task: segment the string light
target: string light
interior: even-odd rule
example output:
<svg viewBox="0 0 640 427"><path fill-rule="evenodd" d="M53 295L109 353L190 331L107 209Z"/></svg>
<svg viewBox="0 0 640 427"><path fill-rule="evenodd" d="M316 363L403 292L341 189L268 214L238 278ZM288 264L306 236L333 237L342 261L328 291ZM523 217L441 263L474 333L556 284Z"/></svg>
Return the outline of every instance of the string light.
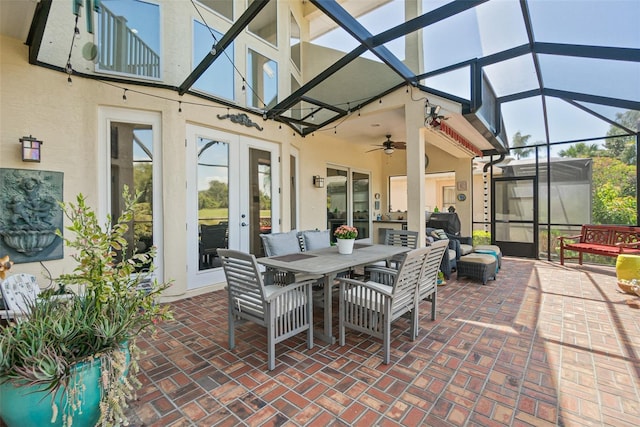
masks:
<svg viewBox="0 0 640 427"><path fill-rule="evenodd" d="M65 68L65 71L68 75L67 79L67 83L71 86L72 84L72 80L71 76L73 72L73 68L71 62L72 53L74 45L75 39L79 36L80 32L78 26L78 20L80 16L76 15L75 20L73 37L72 38L67 61Z"/></svg>
<svg viewBox="0 0 640 427"><path fill-rule="evenodd" d="M71 76L73 72L72 64L69 62L68 61L65 67L65 72L66 72L68 76L67 81L69 85L72 85L72 80Z"/></svg>
<svg viewBox="0 0 640 427"><path fill-rule="evenodd" d="M68 74L67 81L70 86L72 81L73 68L71 62L72 53L75 39L80 36L80 31L78 25L79 15L76 15L75 20L74 32L65 71ZM211 28L204 19L198 8L196 8L204 24L209 30L214 41L210 50L211 55L217 55L217 39ZM142 92L134 90L135 93L175 102L178 102L178 112L182 114L182 101L178 101L165 97ZM227 56L236 72L242 79L242 85L241 89L244 93L247 89L247 83L246 79L233 63L229 57ZM369 101L370 98L356 100L347 101L347 110L345 120L353 113L349 102L356 102ZM210 105L192 102L187 102L187 104L196 105L207 107L220 108ZM127 103L127 93L128 89L122 87L123 91L122 100ZM310 107L311 112L310 119L315 122L315 108ZM271 110L274 118L285 112L281 111ZM265 105L262 116L264 120L268 120L268 116ZM357 105L358 117L361 117L361 111L362 105ZM334 134L337 134L337 128L341 123L333 127ZM101 83L114 87L119 87L116 85L105 82ZM231 113L227 106L227 116ZM282 129L282 124L279 124L277 128ZM298 110L302 112L307 109L303 108ZM382 104L382 98L380 98L378 103ZM407 84L407 93L410 87ZM221 53L227 55L225 51ZM314 131L311 135L315 135Z"/></svg>
<svg viewBox="0 0 640 427"><path fill-rule="evenodd" d="M182 114L182 103L211 108L226 108L228 117L230 114L230 108L228 107L216 106L202 103L183 101L169 98L164 96L147 93L137 90L133 90L134 93L178 103L178 112ZM339 123L331 128L314 129L320 131L329 131L333 128L334 134L337 134L337 129L353 112L351 108L351 102L359 103L364 99L357 99L346 102L348 108L347 113ZM127 96L127 92L132 89L125 88L105 81L100 81L100 83L123 90L122 98L125 103L128 101ZM309 117L311 121L315 121L315 107L308 107L306 108L301 108L296 110L292 109L288 109L285 111L298 111L304 114L304 110L311 110L311 113ZM65 68L65 72L69 74L68 79L69 86L72 84L71 74L73 73L72 63L68 62ZM269 120L269 113L266 109L266 105L264 105L265 109L262 110L262 118L265 120ZM356 108L359 118L361 115L362 105L358 104ZM270 110L275 115L271 118L273 119L278 116L278 110ZM282 125L280 122L277 129L282 129ZM381 104L383 99L378 99ZM299 134L304 137L305 135Z"/></svg>

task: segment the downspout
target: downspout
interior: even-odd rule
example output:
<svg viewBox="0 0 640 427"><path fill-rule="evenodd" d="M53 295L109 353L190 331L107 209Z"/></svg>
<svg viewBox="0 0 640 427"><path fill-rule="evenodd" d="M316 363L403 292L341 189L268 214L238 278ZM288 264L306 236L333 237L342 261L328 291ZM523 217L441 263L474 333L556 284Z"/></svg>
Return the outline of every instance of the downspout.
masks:
<svg viewBox="0 0 640 427"><path fill-rule="evenodd" d="M484 231L488 231L487 229L488 213L489 206L488 195L488 189L487 170L492 166L503 161L507 155L503 153L495 160L492 160L485 164L483 168L483 174L484 196L484 206L483 204L484 210ZM493 177L492 173L490 177Z"/></svg>

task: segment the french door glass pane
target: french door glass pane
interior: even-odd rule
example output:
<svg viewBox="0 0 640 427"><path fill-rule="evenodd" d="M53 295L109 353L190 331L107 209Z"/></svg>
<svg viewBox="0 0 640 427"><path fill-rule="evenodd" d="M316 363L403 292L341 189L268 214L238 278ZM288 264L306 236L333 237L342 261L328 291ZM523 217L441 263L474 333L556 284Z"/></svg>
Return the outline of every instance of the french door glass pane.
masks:
<svg viewBox="0 0 640 427"><path fill-rule="evenodd" d="M198 165L197 169L198 201L199 251L199 269L204 270L221 266L216 249L228 247L228 226L229 218L228 214L229 200L229 147L227 143L205 138L197 138Z"/></svg>
<svg viewBox="0 0 640 427"><path fill-rule="evenodd" d="M133 223L127 236L129 250L144 253L154 244L153 235L153 135L151 126L132 123L112 122L110 127L111 175L111 215L114 219L119 217L123 209L122 193L126 185L132 194L140 193L134 213Z"/></svg>
<svg viewBox="0 0 640 427"><path fill-rule="evenodd" d="M262 249L259 233L271 233L271 224L272 218L271 211L272 189L271 153L267 151L251 148L249 156L249 160L251 167L249 178L250 193L251 197L249 204L250 228L250 252L254 254L260 254Z"/></svg>

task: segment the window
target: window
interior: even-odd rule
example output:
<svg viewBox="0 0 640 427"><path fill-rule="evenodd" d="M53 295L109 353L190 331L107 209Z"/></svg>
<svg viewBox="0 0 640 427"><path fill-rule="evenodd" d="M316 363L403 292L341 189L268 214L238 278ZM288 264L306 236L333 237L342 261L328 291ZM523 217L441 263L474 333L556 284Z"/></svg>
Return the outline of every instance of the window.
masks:
<svg viewBox="0 0 640 427"><path fill-rule="evenodd" d="M137 0L120 1L116 0L102 0L102 11L99 15L98 28L98 38L99 56L98 69L102 71L132 75L139 77L160 79L160 14L159 5L149 3Z"/></svg>
<svg viewBox="0 0 640 427"><path fill-rule="evenodd" d="M301 52L300 27L292 13L290 16L290 54L291 60L297 68L299 70L301 70Z"/></svg>
<svg viewBox="0 0 640 427"><path fill-rule="evenodd" d="M232 61L234 57L234 45L232 42L225 50L207 69L198 79L193 85L193 89L201 91L220 97L233 100L234 98L234 69ZM193 49L193 63L192 68L195 68L211 50L216 41L222 39L222 34L214 30L208 28L203 24L194 20Z"/></svg>
<svg viewBox="0 0 640 427"><path fill-rule="evenodd" d="M270 1L248 25L248 30L255 35L274 46L278 46L277 37L277 1ZM249 5L253 4L257 0L250 0Z"/></svg>
<svg viewBox="0 0 640 427"><path fill-rule="evenodd" d="M247 88L248 106L261 109L273 107L277 102L278 88L278 64L274 61L250 49L248 52L247 66L248 70L247 77L249 87Z"/></svg>
<svg viewBox="0 0 640 427"><path fill-rule="evenodd" d="M451 205L455 210L456 202L456 192L454 186L445 186L442 188L443 196L443 204L442 208L445 212Z"/></svg>
<svg viewBox="0 0 640 427"><path fill-rule="evenodd" d="M201 3L210 9L228 19L233 21L233 1L208 0L197 0Z"/></svg>
<svg viewBox="0 0 640 427"><path fill-rule="evenodd" d="M435 173L425 174L424 185L425 204L424 208L426 212L442 211L446 211L450 205L455 207L456 202L455 181L455 172L441 172ZM407 176L391 176L389 179L389 212L407 212L408 202Z"/></svg>

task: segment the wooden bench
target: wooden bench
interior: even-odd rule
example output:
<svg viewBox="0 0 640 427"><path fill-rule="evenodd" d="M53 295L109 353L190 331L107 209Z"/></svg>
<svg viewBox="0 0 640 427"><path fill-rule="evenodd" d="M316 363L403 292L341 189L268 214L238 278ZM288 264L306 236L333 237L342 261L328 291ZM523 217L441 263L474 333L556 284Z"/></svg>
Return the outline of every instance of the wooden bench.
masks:
<svg viewBox="0 0 640 427"><path fill-rule="evenodd" d="M559 237L560 243L560 261L563 266L565 259L578 259L581 266L583 262L583 253L588 253L605 256L616 257L622 253L640 255L640 227L613 225L583 225L581 231L581 235ZM578 257L566 257L564 251L574 251L578 252Z"/></svg>

